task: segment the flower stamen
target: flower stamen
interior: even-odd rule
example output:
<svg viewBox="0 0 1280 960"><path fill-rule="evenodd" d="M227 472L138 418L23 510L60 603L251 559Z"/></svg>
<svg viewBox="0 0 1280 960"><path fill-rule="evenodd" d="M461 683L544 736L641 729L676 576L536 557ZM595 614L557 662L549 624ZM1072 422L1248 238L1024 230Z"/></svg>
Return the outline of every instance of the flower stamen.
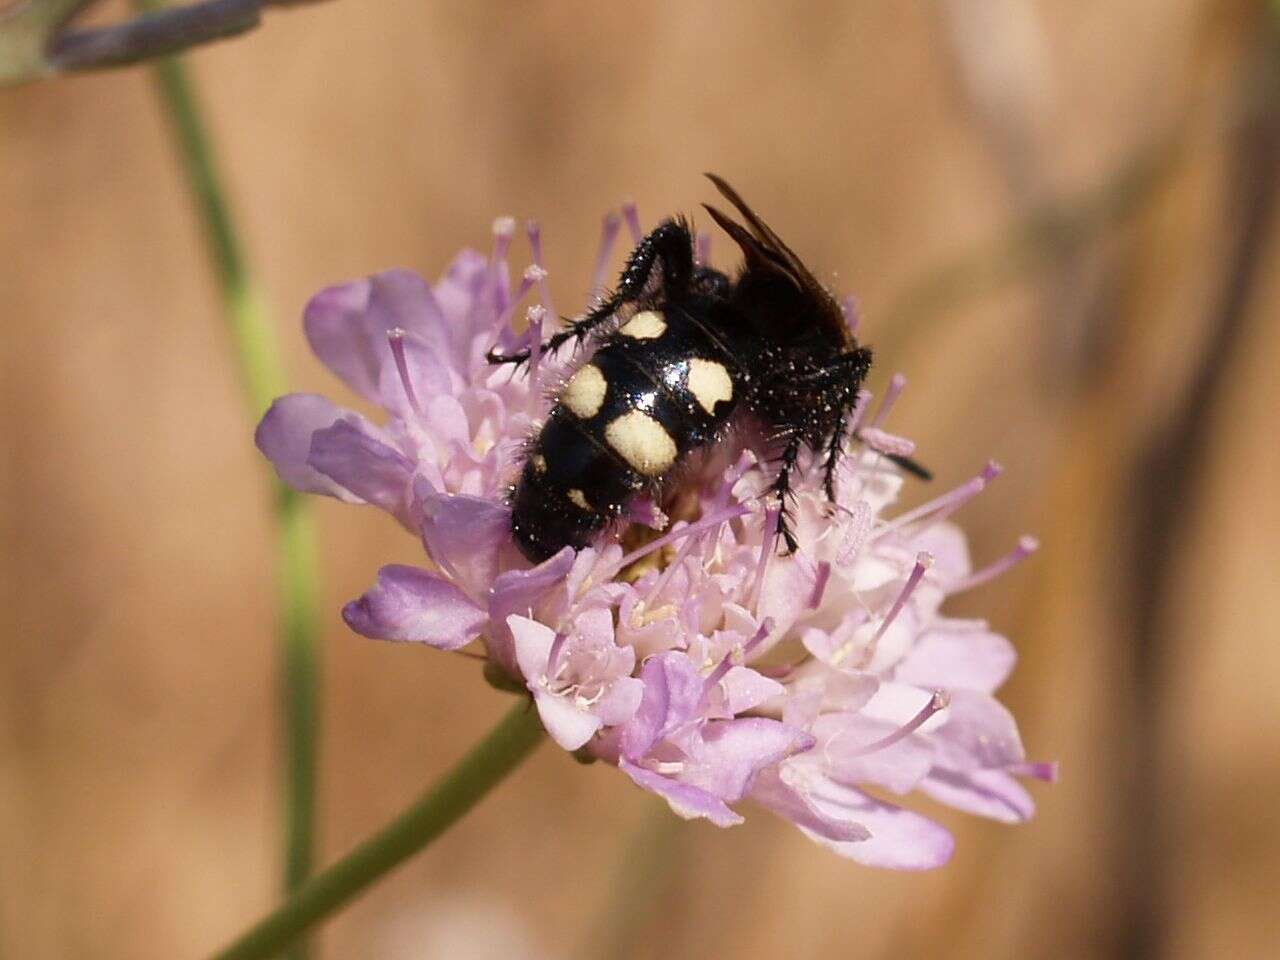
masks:
<svg viewBox="0 0 1280 960"><path fill-rule="evenodd" d="M558 661L562 650L567 640L567 634L563 632L557 632L553 640L548 656L546 671L546 677L558 680L560 676L560 671L558 668Z"/></svg>
<svg viewBox="0 0 1280 960"><path fill-rule="evenodd" d="M388 341L407 401L415 414L421 415L422 411L418 402L410 377L404 343L406 331L397 327L387 332Z"/></svg>
<svg viewBox="0 0 1280 960"><path fill-rule="evenodd" d="M930 525L940 522L950 516L984 490L1002 471L1002 467L995 461L988 461L981 474L940 496L898 516L877 530L871 538L877 540L886 535L897 531L919 520L928 519Z"/></svg>
<svg viewBox="0 0 1280 960"><path fill-rule="evenodd" d="M603 294L605 287L605 278L612 255L613 248L621 225L620 219L616 212L610 211L603 217L599 245L588 295L588 302L597 301Z"/></svg>
<svg viewBox="0 0 1280 960"><path fill-rule="evenodd" d="M840 299L840 309L851 334L856 336L861 318L856 298L851 295L846 295Z"/></svg>
<svg viewBox="0 0 1280 960"><path fill-rule="evenodd" d="M807 604L808 609L815 610L820 607L832 570L832 565L827 561L820 561L817 565L815 576L815 584Z"/></svg>
<svg viewBox="0 0 1280 960"><path fill-rule="evenodd" d="M500 329L506 326L514 313L515 309L536 283L546 276L546 271L536 265L530 264L522 273L521 282L505 307L500 313L495 323L495 328Z"/></svg>
<svg viewBox="0 0 1280 960"><path fill-rule="evenodd" d="M657 600L677 570L692 550L702 540L702 535L693 535L685 538L681 544L677 554L661 573L654 585L644 600L646 606Z"/></svg>
<svg viewBox="0 0 1280 960"><path fill-rule="evenodd" d="M774 620L766 617L754 635L739 648L731 649L718 663L704 681L702 696L704 702L711 692L723 679L736 662L744 662L749 655L772 631L774 627Z"/></svg>
<svg viewBox="0 0 1280 960"><path fill-rule="evenodd" d="M866 646L857 664L857 669L864 669L873 659L879 642L896 619L923 578L926 571L932 566L934 559L930 553L921 551L917 556L916 561L902 589L874 634ZM832 665L840 665L856 648L856 641L852 639L841 646L831 658Z"/></svg>
<svg viewBox="0 0 1280 960"><path fill-rule="evenodd" d="M649 554L685 537L706 531L750 512L746 506L740 505L719 511L692 523L674 530L628 553L615 563L600 580L606 580Z"/></svg>
<svg viewBox="0 0 1280 960"><path fill-rule="evenodd" d="M1036 552L1039 547L1039 541L1034 537L1025 535L1020 538L1015 548L1005 555L987 566L964 577L959 579L947 587L947 593L952 594L966 591L989 582L1001 576Z"/></svg>
<svg viewBox="0 0 1280 960"><path fill-rule="evenodd" d="M496 312L501 313L505 310L509 302L510 292L507 281L507 257L515 230L515 219L505 215L494 220L492 230L494 241L489 266L489 277L492 289Z"/></svg>
<svg viewBox="0 0 1280 960"><path fill-rule="evenodd" d="M1027 762L1013 765L1004 768L1006 772L1014 776L1025 777L1039 780L1046 783L1056 783L1059 777L1059 764L1055 762Z"/></svg>
<svg viewBox="0 0 1280 960"><path fill-rule="evenodd" d="M638 215L637 205L634 200L629 199L622 204L622 213L630 232L633 242L637 244L643 239L643 230Z"/></svg>
<svg viewBox="0 0 1280 960"><path fill-rule="evenodd" d="M907 384L907 379L902 373L894 373L891 378L880 405L869 426L871 428L878 428L885 420L889 412Z"/></svg>
<svg viewBox="0 0 1280 960"><path fill-rule="evenodd" d="M764 523L766 531L751 590L749 594L749 609L757 613L765 576L771 557L774 551L778 534L778 523L779 509L766 510Z"/></svg>
<svg viewBox="0 0 1280 960"><path fill-rule="evenodd" d="M706 232L698 232L696 236L695 245L695 261L696 265L705 267L710 262L712 239L711 235Z"/></svg>
<svg viewBox="0 0 1280 960"><path fill-rule="evenodd" d="M528 307L526 311L527 326L530 346L530 352L528 372L529 388L529 397L532 402L536 402L539 394L538 387L538 377L540 360L542 355L542 334L547 311L543 305L537 304Z"/></svg>
<svg viewBox="0 0 1280 960"><path fill-rule="evenodd" d="M917 730L934 715L949 706L951 697L947 691L935 690L930 699L920 711L906 723L885 737L859 748L853 752L852 756L863 756L878 752L894 745L913 733Z"/></svg>
<svg viewBox="0 0 1280 960"><path fill-rule="evenodd" d="M547 278L548 274L543 261L540 227L536 220L529 220L526 224L526 233L534 263L540 270L534 278L539 288L540 301L548 316L553 317L557 315L552 302Z"/></svg>

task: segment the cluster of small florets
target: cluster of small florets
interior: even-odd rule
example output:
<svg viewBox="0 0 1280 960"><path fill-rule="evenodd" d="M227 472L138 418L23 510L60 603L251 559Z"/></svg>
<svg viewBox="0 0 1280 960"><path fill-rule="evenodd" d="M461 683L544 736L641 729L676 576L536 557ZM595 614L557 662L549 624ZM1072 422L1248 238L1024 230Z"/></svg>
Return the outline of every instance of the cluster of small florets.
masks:
<svg viewBox="0 0 1280 960"><path fill-rule="evenodd" d="M536 343L553 316L536 226L528 226L534 261L513 289L507 261L515 223L498 220L491 255L462 251L435 285L398 270L324 290L308 304L303 322L313 351L354 390L388 412L382 426L313 394L280 397L259 425L256 441L284 481L300 490L380 507L420 538L433 569L387 565L369 591L343 608L344 619L358 634L458 651L478 641L492 664L530 692L548 734L564 749L614 764L637 785L664 798L679 815L729 826L742 821L733 806L750 798L792 821L811 838L861 863L903 869L930 868L947 861L954 845L947 830L918 814L870 795L921 793L958 809L1013 823L1030 817L1034 806L1019 777L1052 778L1051 765L1027 763L1013 716L992 696L1014 666L1013 647L983 621L950 619L938 611L945 598L990 580L1035 549L1029 537L991 567L973 571L962 532L947 518L998 475L993 463L972 480L909 512L891 514L902 479L881 453L910 454L912 445L882 428L901 381L897 378L873 414L862 397L860 443L849 450L838 476L835 508L814 479L800 481L793 510L800 551L787 557L778 550L768 471L749 451L684 492L686 518L670 522L654 504L638 502L628 519L659 531L629 551L615 540L530 567L513 545L506 495L528 437L544 417L570 356L536 356L518 373L485 362L490 347ZM621 220L607 216L591 294L599 292ZM527 297L527 331L517 335L512 319ZM633 235L640 235L633 208L625 210Z"/></svg>

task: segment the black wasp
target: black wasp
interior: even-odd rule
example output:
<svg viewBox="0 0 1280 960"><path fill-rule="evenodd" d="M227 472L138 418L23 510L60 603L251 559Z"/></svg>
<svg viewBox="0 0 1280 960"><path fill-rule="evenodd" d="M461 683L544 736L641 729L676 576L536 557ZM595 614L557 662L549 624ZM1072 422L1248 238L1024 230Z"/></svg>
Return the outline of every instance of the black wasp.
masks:
<svg viewBox="0 0 1280 960"><path fill-rule="evenodd" d="M771 488L779 503L778 532L789 553L798 549L786 512L791 481L802 446L824 457L825 494L834 502L834 481L857 392L871 366L871 351L856 342L838 304L790 249L720 176L706 175L745 221L745 227L706 203L707 212L741 249L745 259L736 279L696 262L688 221L669 218L641 240L629 258L615 293L546 341L544 351L604 330L597 351L561 387L547 421L531 444L513 495L513 534L524 555L538 563L567 546L581 548L622 513L629 500L641 492L656 493L690 453L724 438L733 417L750 413L780 446L779 467ZM524 350L510 354L488 353L490 363L523 363L531 356ZM894 457L904 468L928 476L911 461Z"/></svg>

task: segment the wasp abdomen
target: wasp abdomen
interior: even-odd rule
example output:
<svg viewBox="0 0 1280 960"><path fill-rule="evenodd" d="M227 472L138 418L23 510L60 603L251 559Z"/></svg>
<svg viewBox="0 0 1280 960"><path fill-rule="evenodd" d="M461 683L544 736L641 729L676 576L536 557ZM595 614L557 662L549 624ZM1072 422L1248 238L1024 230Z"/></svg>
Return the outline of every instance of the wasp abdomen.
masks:
<svg viewBox="0 0 1280 960"><path fill-rule="evenodd" d="M717 438L737 403L731 370L684 310L645 310L628 319L565 384L548 421L533 444L516 488L513 505L513 530L520 548L533 560L545 559L565 546L582 547L621 512L629 499L645 489L655 489L688 452Z"/></svg>

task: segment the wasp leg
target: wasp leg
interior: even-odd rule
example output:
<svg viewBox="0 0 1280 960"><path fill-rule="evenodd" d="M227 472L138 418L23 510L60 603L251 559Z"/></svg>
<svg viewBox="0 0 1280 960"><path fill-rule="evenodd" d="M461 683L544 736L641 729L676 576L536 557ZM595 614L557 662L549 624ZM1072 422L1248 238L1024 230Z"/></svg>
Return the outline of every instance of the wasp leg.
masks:
<svg viewBox="0 0 1280 960"><path fill-rule="evenodd" d="M792 497L791 476L797 462L802 441L801 435L797 433L789 438L781 456L779 471L772 485L772 490L778 501L777 535L784 541L787 555L794 554L798 548L798 543L792 529L789 502Z"/></svg>
<svg viewBox="0 0 1280 960"><path fill-rule="evenodd" d="M923 481L929 482L934 478L930 470L911 457L896 454L888 453L882 455L887 459L908 473Z"/></svg>
<svg viewBox="0 0 1280 960"><path fill-rule="evenodd" d="M871 365L872 354L870 350L860 347L837 357L812 377L813 390L836 404L834 421L827 436L823 478L824 493L831 504L836 502L835 481L839 464L844 452L844 441L849 419L856 404L858 391Z"/></svg>
<svg viewBox="0 0 1280 960"><path fill-rule="evenodd" d="M688 289L694 278L694 256L693 241L687 224L681 219L664 221L640 241L630 256L614 293L605 298L584 316L571 322L569 326L548 338L542 345L541 352L554 351L572 338L580 343L596 328L611 318L621 307L637 301L644 295L655 267L660 261L662 282L665 289L677 296ZM491 350L485 355L490 364L520 364L529 360L532 351L525 349L509 354L500 354Z"/></svg>
<svg viewBox="0 0 1280 960"><path fill-rule="evenodd" d="M841 412L838 422L832 431L828 442L824 467L823 486L828 501L832 504L836 503L835 481L839 462L843 452L843 442L850 412L846 410Z"/></svg>

